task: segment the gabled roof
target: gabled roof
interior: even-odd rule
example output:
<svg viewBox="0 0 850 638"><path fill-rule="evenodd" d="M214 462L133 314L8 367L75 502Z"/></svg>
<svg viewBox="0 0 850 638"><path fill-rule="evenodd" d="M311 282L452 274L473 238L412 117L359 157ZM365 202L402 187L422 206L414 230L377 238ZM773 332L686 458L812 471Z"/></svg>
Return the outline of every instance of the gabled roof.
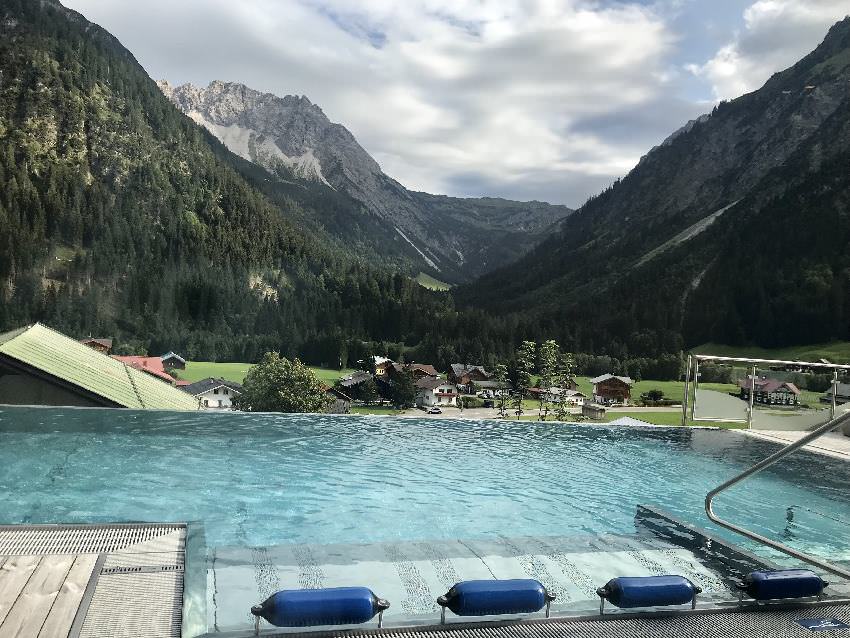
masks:
<svg viewBox="0 0 850 638"><path fill-rule="evenodd" d="M460 377L464 372L468 373L476 370L482 372L485 376L489 376L486 370L483 366L477 365L468 365L460 363L454 363L450 365L454 375Z"/></svg>
<svg viewBox="0 0 850 638"><path fill-rule="evenodd" d="M774 379L758 378L755 381L755 388L757 392L764 392L768 393L775 392L784 387L793 394L800 395L801 391L792 383ZM750 390L752 386L752 376L743 379L739 379L738 384L742 389Z"/></svg>
<svg viewBox="0 0 850 638"><path fill-rule="evenodd" d="M430 376L426 376L416 381L415 386L419 389L428 390L432 390L442 385L455 385L444 379L442 379Z"/></svg>
<svg viewBox="0 0 850 638"><path fill-rule="evenodd" d="M170 359L176 359L182 363L186 364L186 360L179 355L173 352L174 351L170 351L159 358L163 361Z"/></svg>
<svg viewBox="0 0 850 638"><path fill-rule="evenodd" d="M393 366L396 371L409 370L413 372L420 371L430 376L438 376L439 374L433 365L428 364L410 363L394 363Z"/></svg>
<svg viewBox="0 0 850 638"><path fill-rule="evenodd" d="M169 383L174 383L175 379L165 371L163 364L163 360L159 357L128 356L112 355L113 358L136 369L157 377Z"/></svg>
<svg viewBox="0 0 850 638"><path fill-rule="evenodd" d="M242 392L242 386L238 383L220 378L207 378L182 387L181 390L197 397L205 393L213 390L217 388L226 387L238 393Z"/></svg>
<svg viewBox="0 0 850 638"><path fill-rule="evenodd" d="M534 394L539 394L545 392L552 395L560 395L564 397L568 397L579 396L586 397L586 395L578 390L564 389L554 386L547 389L539 388L529 388L528 391Z"/></svg>
<svg viewBox="0 0 850 638"><path fill-rule="evenodd" d="M62 385L76 387L85 393L102 398L105 404L138 409L195 410L200 409L197 401L176 388L43 325L37 323L32 325L0 335L0 357L25 370L33 370L55 380Z"/></svg>
<svg viewBox="0 0 850 638"><path fill-rule="evenodd" d="M616 379L628 385L632 385L636 382L629 377L625 376L618 376L610 374L604 374L590 380L590 383L595 385L604 381L612 379Z"/></svg>
<svg viewBox="0 0 850 638"><path fill-rule="evenodd" d="M838 382L837 387L837 391L836 396L839 397L846 398L850 397L850 384ZM833 388L831 385L827 391L824 396L831 397L833 393Z"/></svg>
<svg viewBox="0 0 850 638"><path fill-rule="evenodd" d="M369 372L363 371L356 371L351 374L341 379L338 383L343 387L350 388L373 378Z"/></svg>
<svg viewBox="0 0 850 638"><path fill-rule="evenodd" d="M90 338L81 339L80 343L86 344L95 343L101 345L107 348L107 349L111 349L113 344L113 339L109 338Z"/></svg>
<svg viewBox="0 0 850 638"><path fill-rule="evenodd" d="M345 401L352 402L352 398L337 389L332 387L327 387L325 393L333 396L338 399Z"/></svg>

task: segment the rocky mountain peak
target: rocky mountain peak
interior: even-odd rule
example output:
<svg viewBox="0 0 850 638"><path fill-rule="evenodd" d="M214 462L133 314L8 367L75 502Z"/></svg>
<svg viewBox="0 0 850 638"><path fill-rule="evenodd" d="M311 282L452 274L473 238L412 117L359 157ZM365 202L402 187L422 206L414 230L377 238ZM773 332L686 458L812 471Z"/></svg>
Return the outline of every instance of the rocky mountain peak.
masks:
<svg viewBox="0 0 850 638"><path fill-rule="evenodd" d="M203 89L190 84L174 86L164 80L158 83L162 92L186 114L211 132L233 152L263 167L271 173L285 179L290 175L321 183L357 201L352 210L362 209L382 220L387 227L388 239L402 244L413 260L432 273L457 280L459 267L476 274L505 259L507 255L495 254L491 263L486 255L489 242L497 244L506 232L517 234L509 253L515 257L539 240L540 234L572 211L564 207L545 204L442 198L410 191L387 175L344 126L330 121L321 108L304 96L287 95L282 97L254 90L242 84L215 80ZM469 225L467 239L460 225ZM489 231L493 237L481 239Z"/></svg>

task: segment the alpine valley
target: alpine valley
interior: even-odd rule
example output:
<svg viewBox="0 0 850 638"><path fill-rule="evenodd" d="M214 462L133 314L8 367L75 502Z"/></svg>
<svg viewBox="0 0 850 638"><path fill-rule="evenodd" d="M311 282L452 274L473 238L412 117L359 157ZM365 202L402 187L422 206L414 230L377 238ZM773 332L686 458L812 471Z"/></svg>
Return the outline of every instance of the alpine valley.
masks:
<svg viewBox="0 0 850 638"><path fill-rule="evenodd" d="M489 198L463 199L410 191L384 173L353 135L305 97L269 95L236 83L215 81L204 87L155 82L115 37L55 0L0 0L0 332L39 320L71 335L113 335L126 350L178 351L192 360L254 361L270 349L317 364L340 366L375 352L447 366L453 361L493 362L510 358L520 340L556 339L568 351L610 355L622 360L678 358L683 349L705 341L780 346L850 338L850 17L833 26L818 49L753 92L726 103L680 129L651 151L622 179L574 212L563 206ZM417 275L455 286L449 291L430 291L415 281Z"/></svg>
<svg viewBox="0 0 850 638"><path fill-rule="evenodd" d="M386 258L388 253L408 268L423 270L437 278L452 283L467 281L497 267L514 261L552 232L553 226L573 212L566 207L537 202L524 203L494 198L463 199L410 191L385 174L345 127L331 122L320 108L305 97L287 96L282 98L250 89L242 84L215 81L201 89L188 84L176 87L163 80L158 86L183 112L210 131L234 153L265 168L275 179L274 187L299 198L298 190L326 191L318 196L331 197L330 190L342 197L350 218L340 225L337 220L320 219L326 229L344 239L355 226L363 229L359 234Z"/></svg>

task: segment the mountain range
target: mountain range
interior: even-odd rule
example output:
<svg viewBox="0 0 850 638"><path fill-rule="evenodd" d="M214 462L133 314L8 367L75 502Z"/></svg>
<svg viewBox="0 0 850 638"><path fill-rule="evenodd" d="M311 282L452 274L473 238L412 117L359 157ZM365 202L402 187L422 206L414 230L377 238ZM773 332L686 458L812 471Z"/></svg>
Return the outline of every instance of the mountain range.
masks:
<svg viewBox="0 0 850 638"><path fill-rule="evenodd" d="M847 252L850 179L850 17L833 26L819 47L793 66L772 76L759 90L718 105L712 112L690 122L648 153L628 175L584 205L561 225L560 230L515 264L489 274L456 294L465 304L500 314L519 313L543 332L552 332L588 351L605 346L629 353L671 351L708 341L769 346L794 343L813 343L850 337L850 259Z"/></svg>
<svg viewBox="0 0 850 638"><path fill-rule="evenodd" d="M387 176L345 128L328 120L319 107L302 97L276 97L233 83L214 82L205 88L156 84L113 35L53 0L0 0L0 247L0 331L39 319L69 334L113 336L126 353L177 350L191 359L251 361L271 349L318 364L339 365L376 353L445 365L458 361L491 363L509 358L520 339L556 339L568 350L609 355L623 361L665 357L704 341L779 346L850 338L850 17L834 25L815 51L754 90L679 128L616 183L577 209L496 199L462 199L411 192ZM442 294L424 289L411 278L421 271L458 286Z"/></svg>
<svg viewBox="0 0 850 638"><path fill-rule="evenodd" d="M392 343L419 343L432 318L448 311L450 299L424 289L406 274L363 252L358 237L339 239L317 220L346 217L348 203L324 193L292 197L269 182L267 171L227 150L213 135L180 112L164 95L131 54L111 34L55 1L0 0L0 247L0 330L39 320L72 335L100 334L114 337L124 354L178 350L191 359L254 361L269 349L336 366Z"/></svg>
<svg viewBox="0 0 850 638"><path fill-rule="evenodd" d="M383 254L388 245L394 245L414 270L420 269L446 282L468 281L500 265L514 261L543 239L556 224L573 212L567 207L539 202L518 202L495 198L464 199L410 191L387 175L344 126L331 122L319 106L303 96L277 96L257 91L238 83L214 81L203 89L187 83L177 87L160 80L159 85L165 95L193 120L207 129L234 153L263 167L278 180L288 183L307 180L351 198L350 216L372 216L381 222L372 226L368 235ZM329 231L344 235L347 230L336 225L326 225Z"/></svg>

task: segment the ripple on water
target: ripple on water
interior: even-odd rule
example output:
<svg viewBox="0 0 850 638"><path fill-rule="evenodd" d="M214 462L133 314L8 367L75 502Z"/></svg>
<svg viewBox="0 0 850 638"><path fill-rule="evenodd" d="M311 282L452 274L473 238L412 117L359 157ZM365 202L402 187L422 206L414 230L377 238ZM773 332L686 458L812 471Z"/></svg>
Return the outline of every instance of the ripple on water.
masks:
<svg viewBox="0 0 850 638"><path fill-rule="evenodd" d="M636 428L518 422L375 418L351 416L252 414L197 414L103 410L7 408L0 415L0 522L84 522L98 520L203 520L209 544L261 546L287 542L338 543L436 539L634 533L635 506L652 502L695 524L708 525L701 510L705 491L774 450L773 445L724 431ZM805 454L721 497L718 508L768 535L828 548L846 542L846 529L822 516L801 510L790 528L785 519L786 507L800 503L850 521L846 463Z"/></svg>

